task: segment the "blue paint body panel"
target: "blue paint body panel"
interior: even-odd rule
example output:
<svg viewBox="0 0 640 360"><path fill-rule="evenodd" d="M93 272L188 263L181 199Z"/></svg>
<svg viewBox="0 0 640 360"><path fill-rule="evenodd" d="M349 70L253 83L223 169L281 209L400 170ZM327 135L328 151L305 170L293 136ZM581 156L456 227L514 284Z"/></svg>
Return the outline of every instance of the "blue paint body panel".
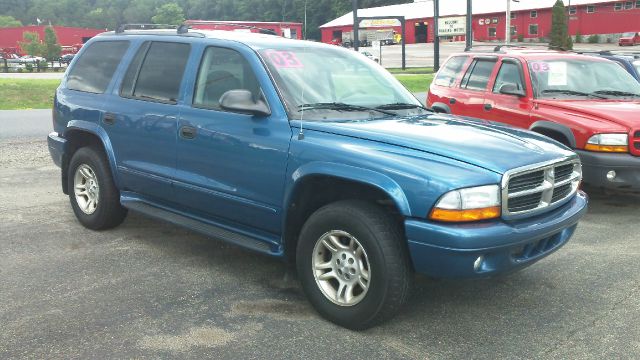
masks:
<svg viewBox="0 0 640 360"><path fill-rule="evenodd" d="M281 46L300 46L300 42L272 37L230 34L230 39L204 37L137 35L108 35L96 37L90 41L128 40L130 45L104 94L93 94L67 89L65 77L57 90L54 108L54 131L47 139L53 162L62 167L70 155L67 138L74 131L85 132L99 138L107 154L124 206L159 210L148 214L172 214L167 220L206 233L206 229L220 228L219 234L237 233L238 237L229 241L240 244L247 239L261 245L247 247L275 256L284 256L284 241L290 206L297 189L310 179L318 177L338 178L373 187L387 194L404 220L407 244L415 270L429 275L447 277L472 277L512 271L534 262L566 243L587 207L586 198L580 193L559 208L545 214L510 222L501 220L464 224L435 223L426 219L436 201L449 190L500 183L505 172L518 167L573 156L572 152L537 134L484 122L438 114L359 121L309 122L289 119L280 95L256 50ZM271 112L269 116L253 116L192 106L197 71L203 54L209 45L233 49L243 56L255 74ZM119 92L124 74L138 49L146 41L177 41L191 44L189 58L176 103L162 103L122 97ZM183 125L195 128L198 135L192 139L181 138L178 133ZM104 123L106 112L116 116L113 124ZM481 255L484 260L474 270L474 263Z"/></svg>

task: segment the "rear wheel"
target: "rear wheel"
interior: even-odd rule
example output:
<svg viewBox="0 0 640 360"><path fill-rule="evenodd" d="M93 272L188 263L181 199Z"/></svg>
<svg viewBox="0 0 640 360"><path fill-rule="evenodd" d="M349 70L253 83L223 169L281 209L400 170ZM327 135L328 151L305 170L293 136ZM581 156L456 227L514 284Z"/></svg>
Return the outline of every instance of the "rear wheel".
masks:
<svg viewBox="0 0 640 360"><path fill-rule="evenodd" d="M408 255L399 226L385 211L375 205L360 201L347 200L334 203L320 209L310 216L302 229L297 250L297 267L303 288L310 301L322 316L335 323L351 329L365 329L380 323L395 315L408 298L413 277Z"/></svg>
<svg viewBox="0 0 640 360"><path fill-rule="evenodd" d="M95 147L82 147L75 152L68 167L68 185L70 201L74 212L80 223L89 229L100 230L111 228L121 224L128 212L120 203L120 194L114 183L108 162L103 152Z"/></svg>

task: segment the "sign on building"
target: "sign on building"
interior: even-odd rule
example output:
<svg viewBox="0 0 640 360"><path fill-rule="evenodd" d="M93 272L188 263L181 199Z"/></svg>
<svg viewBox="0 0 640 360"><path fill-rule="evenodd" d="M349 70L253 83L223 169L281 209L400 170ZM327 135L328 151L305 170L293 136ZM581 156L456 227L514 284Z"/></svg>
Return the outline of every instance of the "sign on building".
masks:
<svg viewBox="0 0 640 360"><path fill-rule="evenodd" d="M454 17L438 18L438 36L444 36L465 35L466 31L466 18L463 16L459 17Z"/></svg>
<svg viewBox="0 0 640 360"><path fill-rule="evenodd" d="M401 26L400 20L396 19L365 19L360 22L359 27L363 28L384 27L397 27Z"/></svg>

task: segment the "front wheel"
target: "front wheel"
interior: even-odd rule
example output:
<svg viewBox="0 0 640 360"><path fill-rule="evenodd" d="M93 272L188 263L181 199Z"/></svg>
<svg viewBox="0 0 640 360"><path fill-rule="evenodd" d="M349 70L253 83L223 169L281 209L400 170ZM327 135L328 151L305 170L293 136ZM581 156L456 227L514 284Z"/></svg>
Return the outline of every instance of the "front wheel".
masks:
<svg viewBox="0 0 640 360"><path fill-rule="evenodd" d="M306 222L301 232L296 258L298 272L305 292L310 301L322 316L339 325L356 330L369 328L390 318L398 312L408 297L413 279L413 275L405 242L398 225L391 216L376 205L360 201L348 200L330 204L316 211Z"/></svg>

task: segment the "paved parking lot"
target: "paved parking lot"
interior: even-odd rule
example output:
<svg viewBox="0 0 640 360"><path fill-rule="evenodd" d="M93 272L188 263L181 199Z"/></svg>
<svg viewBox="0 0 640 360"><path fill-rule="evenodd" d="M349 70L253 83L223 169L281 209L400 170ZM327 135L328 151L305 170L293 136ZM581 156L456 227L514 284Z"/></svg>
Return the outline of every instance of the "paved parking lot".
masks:
<svg viewBox="0 0 640 360"><path fill-rule="evenodd" d="M309 305L283 263L176 227L131 213L123 225L111 231L97 232L86 230L75 220L67 199L60 190L59 169L51 164L43 138L19 135L0 139L0 358L309 358L397 359L522 358L570 359L591 358L638 358L640 354L640 242L637 225L640 206L639 197L593 194L589 211L571 242L554 255L525 270L505 277L476 281L446 281L417 277L415 292L403 312L391 322L364 332L351 332L322 320Z"/></svg>

